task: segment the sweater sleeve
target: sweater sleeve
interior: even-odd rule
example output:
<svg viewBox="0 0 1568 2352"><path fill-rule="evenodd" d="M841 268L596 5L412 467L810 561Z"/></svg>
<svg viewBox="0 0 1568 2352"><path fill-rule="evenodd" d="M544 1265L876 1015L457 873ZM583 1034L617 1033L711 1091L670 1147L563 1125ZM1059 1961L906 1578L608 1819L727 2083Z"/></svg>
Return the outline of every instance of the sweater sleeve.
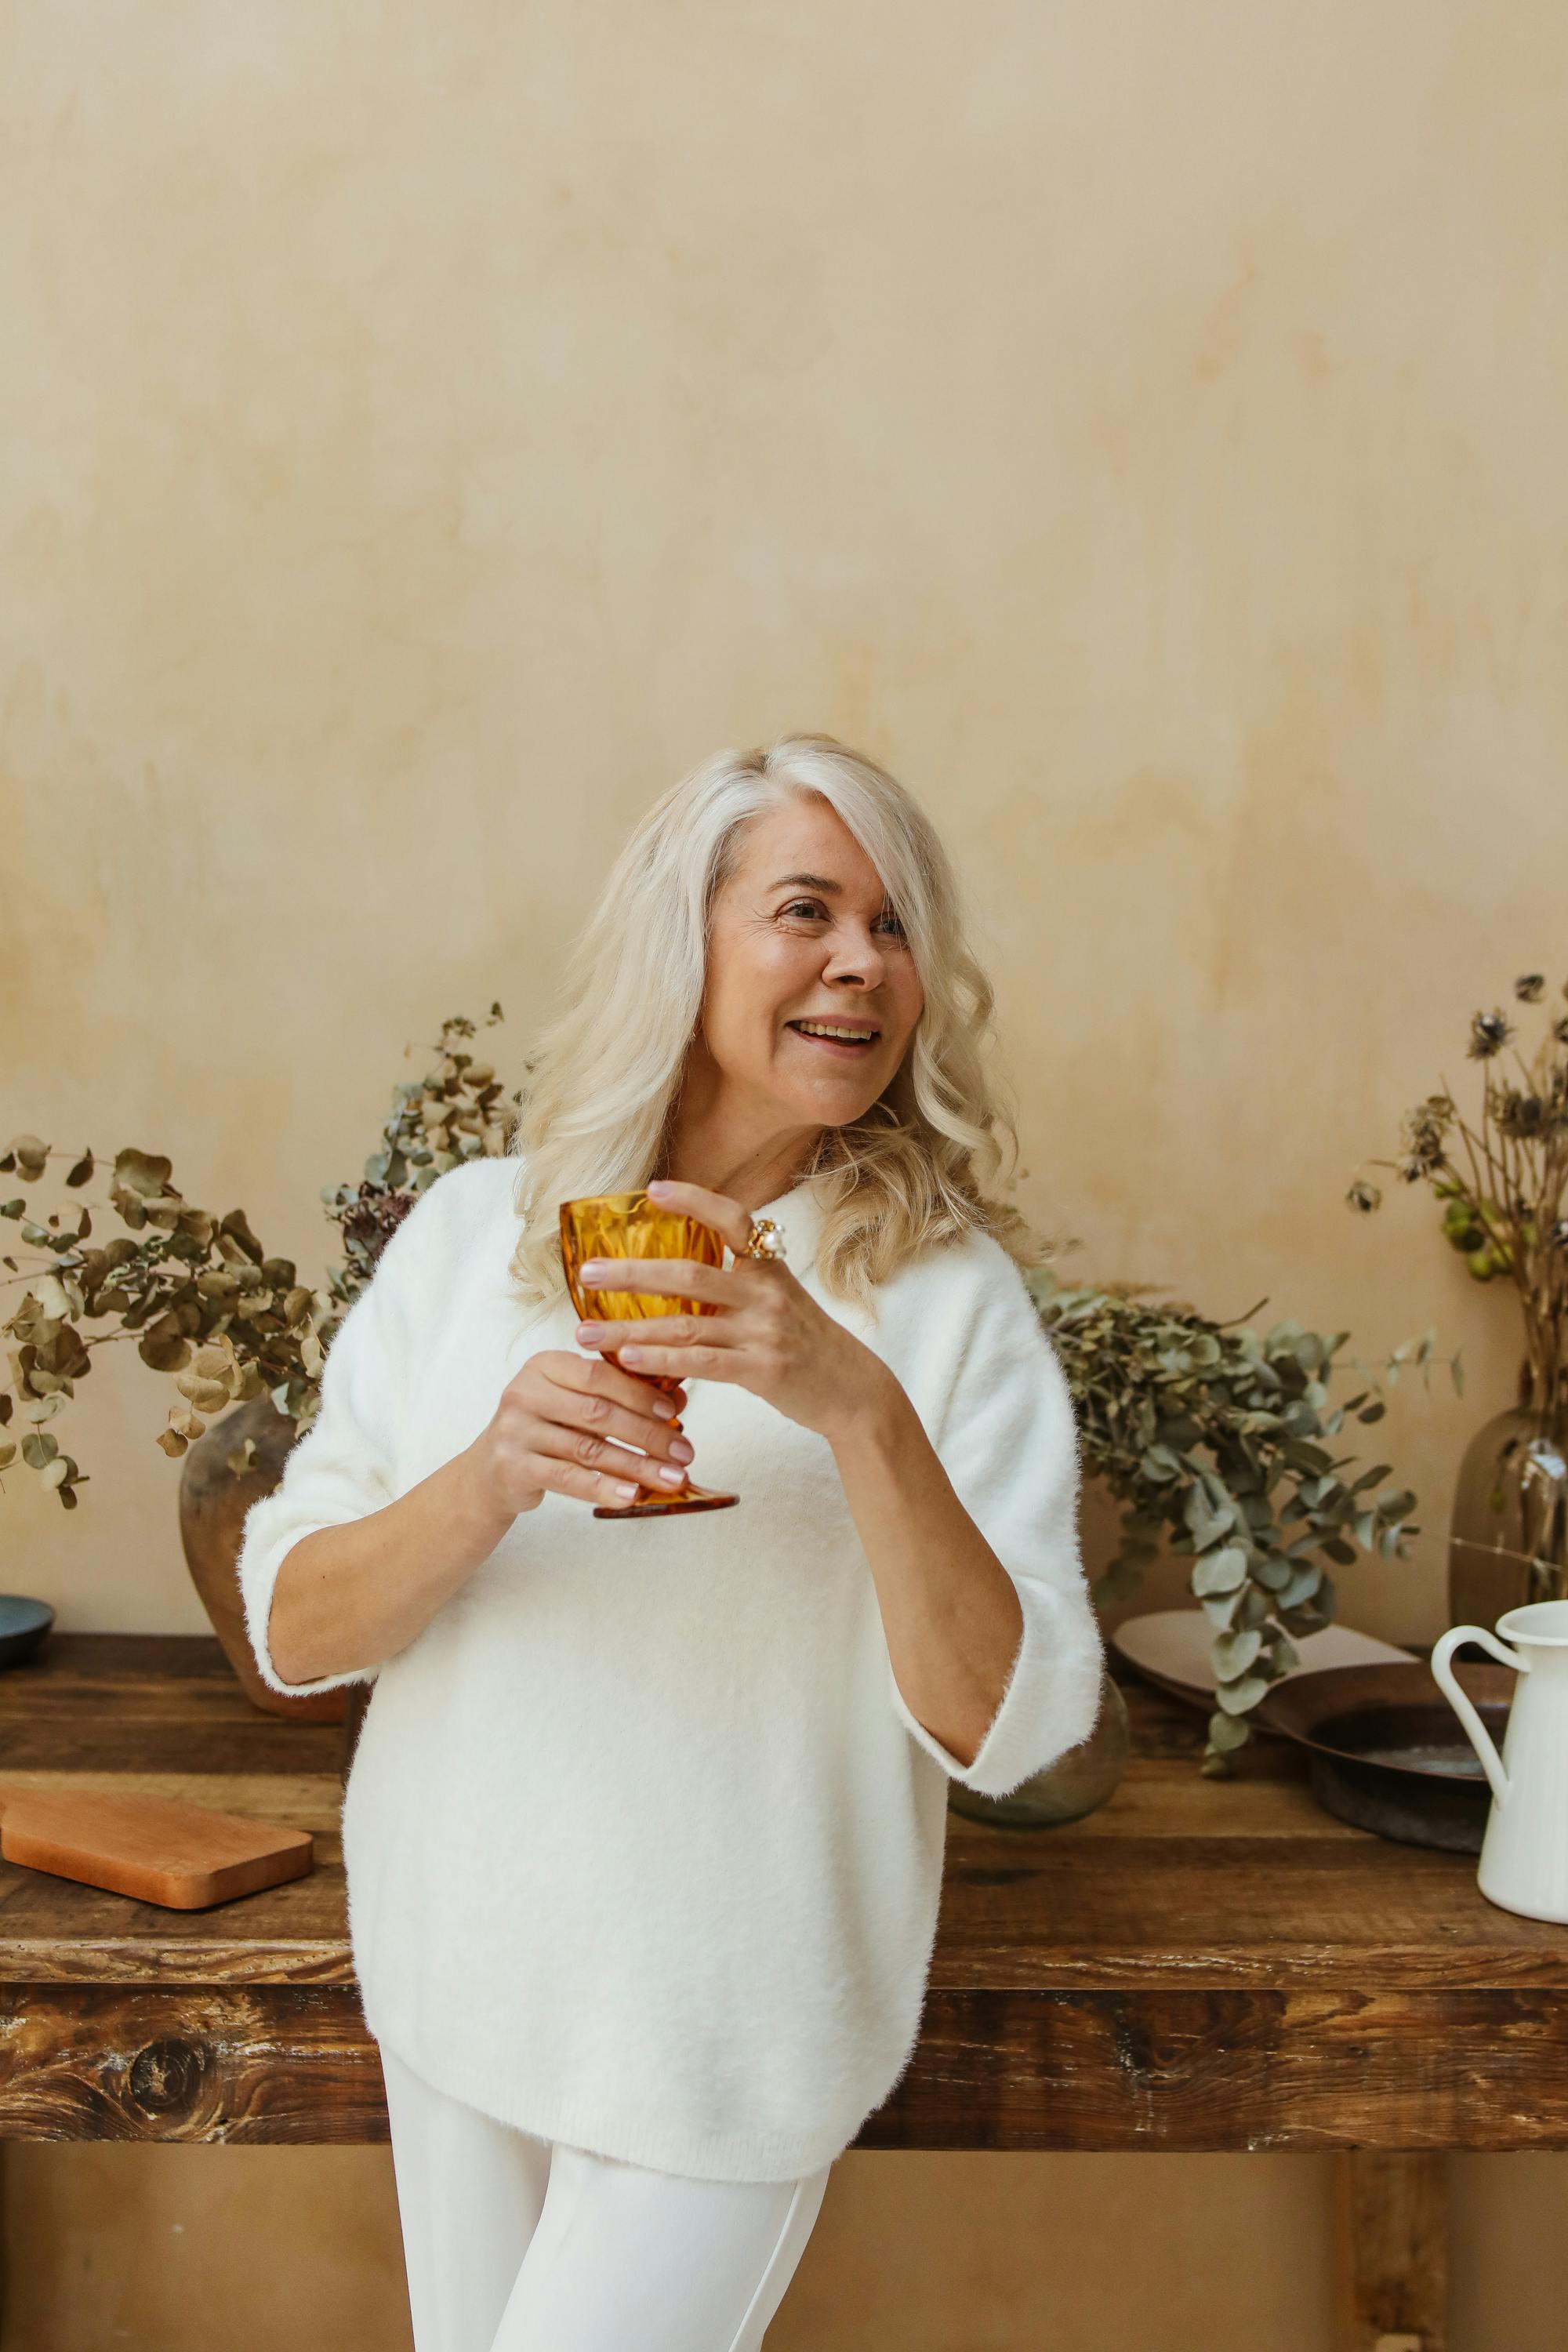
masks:
<svg viewBox="0 0 1568 2352"><path fill-rule="evenodd" d="M416 1297L437 1197L452 1180L453 1171L423 1192L384 1246L370 1279L339 1325L323 1360L317 1416L287 1454L280 1483L251 1507L245 1517L237 1570L249 1643L263 1681L284 1694L321 1691L377 1677L378 1662L293 1684L283 1681L273 1662L268 1639L271 1605L278 1577L286 1555L307 1534L366 1516L395 1499L396 1433L401 1381L415 1320Z"/></svg>
<svg viewBox="0 0 1568 2352"><path fill-rule="evenodd" d="M1024 1620L1020 1643L997 1711L974 1758L966 1767L913 1716L888 1664L891 1704L913 1738L956 1780L993 1798L1005 1796L1089 1737L1098 1718L1104 1652L1081 1561L1078 1532L1079 1444L1070 1391L1018 1267L996 1241L984 1234L967 1244L977 1263L953 1316L940 1318L940 1387L927 1430L955 1493L1015 1583Z"/></svg>

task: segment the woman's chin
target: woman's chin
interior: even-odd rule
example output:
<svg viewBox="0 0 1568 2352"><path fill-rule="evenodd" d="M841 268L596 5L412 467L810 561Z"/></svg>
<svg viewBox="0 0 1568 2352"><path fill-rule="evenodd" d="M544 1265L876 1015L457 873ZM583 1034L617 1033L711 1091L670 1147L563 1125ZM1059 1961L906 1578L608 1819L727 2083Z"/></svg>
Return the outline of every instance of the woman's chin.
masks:
<svg viewBox="0 0 1568 2352"><path fill-rule="evenodd" d="M882 1085L869 1081L867 1073L846 1071L837 1074L826 1072L810 1086L796 1083L778 1090L778 1097L787 1115L804 1121L813 1120L823 1125L846 1125L861 1117L882 1090Z"/></svg>

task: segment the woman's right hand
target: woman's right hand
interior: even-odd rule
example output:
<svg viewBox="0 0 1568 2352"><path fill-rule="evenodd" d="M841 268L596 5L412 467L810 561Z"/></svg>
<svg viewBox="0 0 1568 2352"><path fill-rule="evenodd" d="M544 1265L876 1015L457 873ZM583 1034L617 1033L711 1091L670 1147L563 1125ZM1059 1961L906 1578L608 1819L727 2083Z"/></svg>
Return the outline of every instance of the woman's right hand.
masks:
<svg viewBox="0 0 1568 2352"><path fill-rule="evenodd" d="M602 1356L580 1356L564 1349L543 1349L529 1359L503 1391L494 1416L469 1450L478 1484L488 1506L509 1518L535 1508L550 1490L594 1504L624 1504L639 1498L645 1489L660 1494L681 1483L694 1449L672 1425L687 1402L683 1390L669 1395ZM674 1478L659 1475L668 1467L677 1470Z"/></svg>

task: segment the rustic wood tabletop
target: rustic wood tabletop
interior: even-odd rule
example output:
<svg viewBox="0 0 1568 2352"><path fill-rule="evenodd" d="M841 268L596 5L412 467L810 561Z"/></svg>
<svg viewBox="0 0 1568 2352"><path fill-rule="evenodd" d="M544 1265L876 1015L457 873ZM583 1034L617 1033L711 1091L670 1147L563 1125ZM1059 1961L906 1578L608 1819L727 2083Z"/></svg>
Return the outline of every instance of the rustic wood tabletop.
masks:
<svg viewBox="0 0 1568 2352"><path fill-rule="evenodd" d="M942 1915L921 2042L908 2074L855 2143L864 2148L1342 2150L1345 2344L1441 2346L1441 2167L1442 2150L1568 2148L1568 1930L1498 1910L1478 1892L1474 1858L1393 1843L1334 1820L1311 1797L1299 1748L1260 1738L1228 1782L1201 1778L1202 1715L1128 1675L1135 1756L1113 1800L1079 1824L1016 1830L950 1817ZM35 1659L0 1674L0 1806L6 1786L149 1790L310 1830L316 1865L307 1876L201 1912L176 1912L15 1864L0 1863L0 2137L278 2143L384 2141L387 2130L378 2056L361 2017L348 1940L339 1831L342 1729L261 1714L247 1701L215 1638L56 1633Z"/></svg>

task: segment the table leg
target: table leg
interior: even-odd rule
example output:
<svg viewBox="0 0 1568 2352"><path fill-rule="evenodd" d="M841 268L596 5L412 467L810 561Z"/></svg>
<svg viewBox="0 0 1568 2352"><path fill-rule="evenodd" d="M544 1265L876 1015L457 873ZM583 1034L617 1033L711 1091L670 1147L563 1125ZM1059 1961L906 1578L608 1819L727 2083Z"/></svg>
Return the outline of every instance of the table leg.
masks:
<svg viewBox="0 0 1568 2352"><path fill-rule="evenodd" d="M1447 2352L1447 2158L1440 2153L1356 2149L1338 2152L1333 2162L1337 2352Z"/></svg>

